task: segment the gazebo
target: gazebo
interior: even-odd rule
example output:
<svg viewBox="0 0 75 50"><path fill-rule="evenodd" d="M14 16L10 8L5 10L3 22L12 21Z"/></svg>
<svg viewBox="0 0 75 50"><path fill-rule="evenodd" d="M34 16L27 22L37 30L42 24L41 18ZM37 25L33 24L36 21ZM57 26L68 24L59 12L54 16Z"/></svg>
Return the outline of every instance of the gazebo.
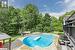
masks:
<svg viewBox="0 0 75 50"><path fill-rule="evenodd" d="M9 40L9 47L6 49L11 50L11 37L8 35L4 33L2 33L0 34L0 41L2 41L3 45L4 46L5 43L5 40L7 40L7 39ZM4 48L4 47L3 48Z"/></svg>

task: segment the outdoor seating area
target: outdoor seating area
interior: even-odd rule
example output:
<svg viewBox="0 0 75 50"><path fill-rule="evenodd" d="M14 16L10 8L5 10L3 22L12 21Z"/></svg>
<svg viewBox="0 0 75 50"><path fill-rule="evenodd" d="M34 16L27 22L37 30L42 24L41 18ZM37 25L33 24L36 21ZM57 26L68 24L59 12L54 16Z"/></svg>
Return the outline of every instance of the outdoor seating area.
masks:
<svg viewBox="0 0 75 50"><path fill-rule="evenodd" d="M11 37L8 35L4 33L0 33L0 49L5 50L11 50ZM6 47L5 44L6 44L5 40L9 40L9 43Z"/></svg>

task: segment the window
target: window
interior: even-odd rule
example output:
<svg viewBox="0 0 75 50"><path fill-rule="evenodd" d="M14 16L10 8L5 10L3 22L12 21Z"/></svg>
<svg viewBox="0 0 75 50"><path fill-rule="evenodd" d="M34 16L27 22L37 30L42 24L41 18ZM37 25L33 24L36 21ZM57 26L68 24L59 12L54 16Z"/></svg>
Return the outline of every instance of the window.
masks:
<svg viewBox="0 0 75 50"><path fill-rule="evenodd" d="M7 2L6 1L2 1L2 7L7 7Z"/></svg>
<svg viewBox="0 0 75 50"><path fill-rule="evenodd" d="M0 0L0 7L8 7L8 0Z"/></svg>

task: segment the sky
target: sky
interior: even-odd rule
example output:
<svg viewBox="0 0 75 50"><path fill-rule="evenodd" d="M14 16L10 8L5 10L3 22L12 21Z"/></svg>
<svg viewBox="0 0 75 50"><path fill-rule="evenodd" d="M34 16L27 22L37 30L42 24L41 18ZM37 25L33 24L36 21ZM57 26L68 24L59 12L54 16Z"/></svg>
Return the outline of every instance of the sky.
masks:
<svg viewBox="0 0 75 50"><path fill-rule="evenodd" d="M70 10L75 10L75 0L9 0L9 5L11 5L15 7L16 8L22 8L26 6L26 5L31 3L32 4L33 4L38 7L39 11L43 14L48 13L53 16L56 16L57 18L62 15L66 13L67 12L72 11Z"/></svg>

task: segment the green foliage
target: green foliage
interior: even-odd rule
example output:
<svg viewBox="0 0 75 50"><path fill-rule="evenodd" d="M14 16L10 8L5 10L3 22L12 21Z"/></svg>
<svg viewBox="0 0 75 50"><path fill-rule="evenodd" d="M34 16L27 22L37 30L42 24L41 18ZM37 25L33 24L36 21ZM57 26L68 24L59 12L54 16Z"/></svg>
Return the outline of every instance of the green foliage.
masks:
<svg viewBox="0 0 75 50"><path fill-rule="evenodd" d="M18 33L20 33L24 31L38 32L46 32L57 31L62 32L63 30L62 26L63 28L63 16L67 15L66 14L62 16L58 19L56 17L50 16L47 12L44 17L41 13L40 14L38 9L35 5L29 4L26 6L22 9L17 9L11 6L10 6L8 11L6 12L0 12L0 31L3 32L8 33L6 34L14 35Z"/></svg>
<svg viewBox="0 0 75 50"><path fill-rule="evenodd" d="M1 2L0 0L0 9L2 7Z"/></svg>
<svg viewBox="0 0 75 50"><path fill-rule="evenodd" d="M22 25L18 22L22 20L21 19L19 15L19 10L12 7L9 7L9 11L6 12L8 13L2 12L0 12L0 31L5 33L13 35L11 34L13 33L14 34L18 33L21 26Z"/></svg>
<svg viewBox="0 0 75 50"><path fill-rule="evenodd" d="M62 32L63 30L62 26L63 28L62 24L63 25L61 21L62 20L57 19L56 17L52 17L52 27L54 31L57 31Z"/></svg>
<svg viewBox="0 0 75 50"><path fill-rule="evenodd" d="M38 17L39 19L39 12L36 6L32 5L33 4L29 4L20 12L22 13L20 13L23 18L22 17L23 25L24 28L21 29L25 31L26 29L28 31L34 29L32 28L36 28L36 26L39 22Z"/></svg>
<svg viewBox="0 0 75 50"><path fill-rule="evenodd" d="M43 27L43 31L46 32L50 32L51 30L51 17L47 12L43 18L43 23L42 21Z"/></svg>
<svg viewBox="0 0 75 50"><path fill-rule="evenodd" d="M75 10L71 10L73 11L67 12L64 14L65 16L70 15L70 16L74 14L75 14Z"/></svg>

